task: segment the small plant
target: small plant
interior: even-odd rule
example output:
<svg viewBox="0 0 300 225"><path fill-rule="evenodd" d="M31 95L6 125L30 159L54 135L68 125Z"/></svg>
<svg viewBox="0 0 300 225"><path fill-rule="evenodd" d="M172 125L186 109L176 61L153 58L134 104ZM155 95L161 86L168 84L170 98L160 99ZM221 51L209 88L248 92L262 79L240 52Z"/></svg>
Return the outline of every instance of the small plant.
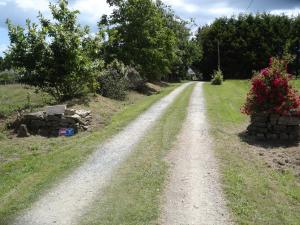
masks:
<svg viewBox="0 0 300 225"><path fill-rule="evenodd" d="M252 86L250 91L247 96L247 100L242 109L242 112L248 115L252 115L256 113L273 113L281 115L291 115L300 116L300 97L298 92L289 83L293 76L287 73L287 66L289 62L289 58L280 59L276 58L271 58L269 67L262 70L252 78L251 82Z"/></svg>
<svg viewBox="0 0 300 225"><path fill-rule="evenodd" d="M27 92L26 99L27 102L26 103L25 108L27 108L31 111L32 111L32 107L33 109L32 104L31 96L30 92Z"/></svg>
<svg viewBox="0 0 300 225"><path fill-rule="evenodd" d="M223 74L221 70L219 69L216 71L215 71L212 77L211 84L214 85L222 85L223 81Z"/></svg>

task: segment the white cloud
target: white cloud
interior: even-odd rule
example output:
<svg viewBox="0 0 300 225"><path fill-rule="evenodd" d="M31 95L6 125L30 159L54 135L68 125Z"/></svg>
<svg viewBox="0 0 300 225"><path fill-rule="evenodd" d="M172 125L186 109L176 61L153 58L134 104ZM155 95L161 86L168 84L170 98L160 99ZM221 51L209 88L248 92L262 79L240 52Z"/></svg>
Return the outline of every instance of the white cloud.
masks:
<svg viewBox="0 0 300 225"><path fill-rule="evenodd" d="M286 9L280 10L282 9L275 10L271 10L270 13L275 15L279 15L284 14L290 16L296 16L300 14L300 8L296 8L292 9Z"/></svg>
<svg viewBox="0 0 300 225"><path fill-rule="evenodd" d="M75 2L71 4L71 8L74 9L79 10L82 15L82 18L87 21L90 22L95 22L99 20L103 14L109 14L112 12L112 8L106 3L106 0L76 0Z"/></svg>
<svg viewBox="0 0 300 225"><path fill-rule="evenodd" d="M44 12L49 10L49 1L47 0L15 0L16 5L20 8L26 10L35 10L39 11Z"/></svg>
<svg viewBox="0 0 300 225"><path fill-rule="evenodd" d="M187 12L192 13L197 12L199 10L199 6L191 3L189 3L184 0L164 0L165 3L174 7L175 8L181 9Z"/></svg>

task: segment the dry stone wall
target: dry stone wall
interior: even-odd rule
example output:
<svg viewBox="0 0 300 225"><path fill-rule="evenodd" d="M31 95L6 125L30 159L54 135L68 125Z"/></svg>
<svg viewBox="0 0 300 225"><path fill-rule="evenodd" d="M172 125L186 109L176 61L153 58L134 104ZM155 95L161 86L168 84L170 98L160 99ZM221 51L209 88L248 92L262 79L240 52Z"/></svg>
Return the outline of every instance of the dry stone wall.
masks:
<svg viewBox="0 0 300 225"><path fill-rule="evenodd" d="M91 125L92 119L91 111L70 109L65 109L58 111L60 112L55 112L55 108L51 108L46 111L42 111L38 112L25 114L19 119L18 123L20 124L18 130L18 137L27 136L31 134L35 135L48 136L58 136L60 128L73 128L75 132L83 131L88 130L90 125Z"/></svg>
<svg viewBox="0 0 300 225"><path fill-rule="evenodd" d="M300 118L292 116L282 116L275 114L262 113L260 114L256 114L251 116L251 124L247 127L248 134L262 140L277 140L288 141L286 140L295 141L300 141Z"/></svg>

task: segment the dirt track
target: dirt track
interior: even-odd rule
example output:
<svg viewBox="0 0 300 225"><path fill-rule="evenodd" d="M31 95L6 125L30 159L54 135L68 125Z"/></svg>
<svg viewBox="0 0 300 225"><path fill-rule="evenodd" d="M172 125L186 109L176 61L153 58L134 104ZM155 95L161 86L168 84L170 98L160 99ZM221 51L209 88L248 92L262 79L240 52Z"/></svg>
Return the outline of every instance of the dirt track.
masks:
<svg viewBox="0 0 300 225"><path fill-rule="evenodd" d="M208 125L205 113L205 107L202 87L202 83L198 83L195 88L192 94L188 111L188 115L175 147L166 160L170 163L171 171L163 202L163 208L159 224L164 225L223 225L232 224L230 216L226 208L219 182L218 166L211 147L211 140L209 136Z"/></svg>

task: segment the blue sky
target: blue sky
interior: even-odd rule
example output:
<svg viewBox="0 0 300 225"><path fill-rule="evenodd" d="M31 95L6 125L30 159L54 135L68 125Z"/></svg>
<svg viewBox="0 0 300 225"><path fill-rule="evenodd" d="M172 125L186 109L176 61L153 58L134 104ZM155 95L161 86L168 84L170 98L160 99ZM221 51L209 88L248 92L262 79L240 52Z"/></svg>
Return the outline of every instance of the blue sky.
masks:
<svg viewBox="0 0 300 225"><path fill-rule="evenodd" d="M201 25L212 22L216 18L222 16L227 16L236 15L240 13L259 12L265 11L275 14L280 14L284 13L290 15L298 15L300 12L300 0L220 0L162 0L166 3L172 6L176 13L184 19L194 18L197 24ZM8 17L14 22L12 23L23 25L27 17L28 19L35 20L39 10L46 16L49 16L48 0L0 0L0 56L7 47L9 42L7 35L7 30L5 22ZM81 24L90 26L96 29L95 26L102 14L108 14L113 10L106 4L106 0L69 0L71 8L80 10L81 14L79 18Z"/></svg>

